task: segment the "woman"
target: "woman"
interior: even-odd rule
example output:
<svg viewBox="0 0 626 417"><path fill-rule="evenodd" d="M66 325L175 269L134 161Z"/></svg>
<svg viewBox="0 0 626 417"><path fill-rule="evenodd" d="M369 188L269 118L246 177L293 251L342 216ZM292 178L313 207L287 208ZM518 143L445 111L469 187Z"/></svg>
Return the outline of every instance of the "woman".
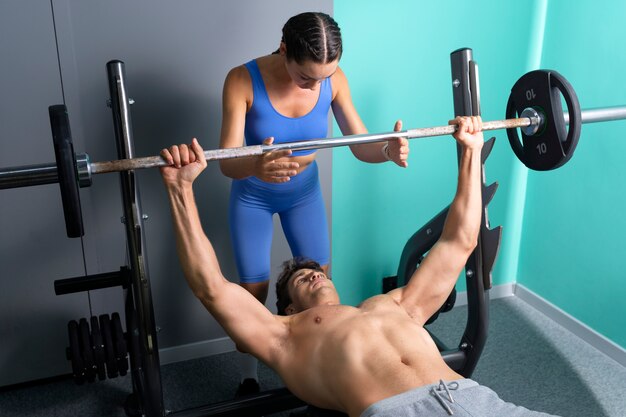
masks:
<svg viewBox="0 0 626 417"><path fill-rule="evenodd" d="M284 26L279 49L270 55L260 57L231 70L225 80L223 92L223 112L220 148L242 147L245 136L247 146L307 140L326 137L328 129L328 112L331 107L343 135L368 133L353 104L346 77L338 65L342 52L341 34L337 24L328 14L307 12L291 17ZM284 150L266 153L260 156L219 161L223 174L233 179L231 190L229 217L233 245L241 285L264 304L269 286L273 214L279 214L284 232L294 257L301 256L315 260L327 271L330 253L327 221L318 176L314 150L298 151ZM381 143L352 145L351 150L360 161L376 163L390 160L406 168L409 149L407 139L396 139ZM242 367L242 382L239 393L258 391L255 362L250 358L250 362ZM398 120L393 130L400 131L403 125Z"/></svg>

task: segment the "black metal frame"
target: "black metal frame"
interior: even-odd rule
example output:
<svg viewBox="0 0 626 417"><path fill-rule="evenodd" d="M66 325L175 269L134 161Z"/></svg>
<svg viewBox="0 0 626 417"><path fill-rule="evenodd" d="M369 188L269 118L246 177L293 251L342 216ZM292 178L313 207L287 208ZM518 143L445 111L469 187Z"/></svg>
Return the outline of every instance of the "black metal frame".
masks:
<svg viewBox="0 0 626 417"><path fill-rule="evenodd" d="M467 286L468 316L465 330L457 347L450 348L441 342L436 336L431 334L448 366L465 377L471 377L486 342L489 319L489 302L488 291L491 287L491 271L497 255L501 234L501 226L492 230L488 228L488 214L487 207L497 189L497 183L486 186L482 174L482 219L477 247L466 263L465 272ZM472 49L465 48L452 52L451 59L455 116L462 115L480 115L480 108L478 69L477 65L472 59ZM423 257L432 247L440 237L448 211L449 205L415 233L407 242L402 253L397 274L399 283L406 285ZM483 174L484 174L484 164L496 142L492 137L483 148L481 157ZM460 163L461 149L457 146L457 155Z"/></svg>
<svg viewBox="0 0 626 417"><path fill-rule="evenodd" d="M483 211L477 247L466 263L465 271L467 286L468 310L468 318L466 328L458 348L459 354L449 362L453 369L459 369L459 373L467 377L471 376L486 342L489 318L489 300L488 291L492 285L492 278L491 273L499 248L502 230L500 226L493 229L489 229L487 205L493 196L497 187L497 182L487 187L484 180L484 162L493 145L493 139L491 143L483 152L482 181ZM455 116L480 115L480 97L477 65L473 58L472 50L468 48L462 48L451 53L451 59L454 105ZM457 146L457 154L460 163L461 149Z"/></svg>
<svg viewBox="0 0 626 417"><path fill-rule="evenodd" d="M121 171L120 177L125 229L129 256L130 285L125 292L125 309L126 327L128 336L133 390L132 398L127 404L127 413L138 412L147 416L165 416L163 400L158 346L145 247L145 240L139 190L134 171ZM130 114L127 108L130 104L124 83L125 75L123 62L115 60L107 63L107 70L111 100L111 105L118 155L120 159L132 158L134 151Z"/></svg>

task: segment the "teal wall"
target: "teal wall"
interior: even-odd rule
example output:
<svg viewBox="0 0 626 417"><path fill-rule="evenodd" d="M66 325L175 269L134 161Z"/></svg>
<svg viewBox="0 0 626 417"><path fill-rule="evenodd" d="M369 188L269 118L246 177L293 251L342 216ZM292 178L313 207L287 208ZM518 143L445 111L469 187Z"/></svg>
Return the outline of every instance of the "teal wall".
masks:
<svg viewBox="0 0 626 417"><path fill-rule="evenodd" d="M626 217L623 213L626 206L626 143L624 136L626 120L584 125L580 142L573 159L559 170L545 173L529 172L520 260L517 281L548 300L621 346L626 347L626 238ZM626 1L577 2L575 7L565 1L549 1L547 26L541 63L543 67L556 69L569 80L576 90L582 109L626 104L625 70L626 66L626 27L623 23L626 16Z"/></svg>
<svg viewBox="0 0 626 417"><path fill-rule="evenodd" d="M349 79L355 104L368 129L373 132L391 130L396 119L403 119L405 128L445 125L453 115L452 89L450 71L450 52L463 47L471 47L479 65L482 114L485 119L502 119L510 88L518 77L529 70L528 63L537 52L532 44L536 15L528 5L521 2L465 1L430 2L409 0L388 2L355 0L336 0L335 16L341 27L344 40L344 53L341 64ZM356 160L347 148L335 149L333 157L333 246L332 271L344 302L354 304L380 291L382 277L395 274L401 251L407 239L452 200L456 187L456 147L453 137L412 140L409 168L402 169L392 164L365 164ZM496 146L486 168L487 183L497 181L500 185L489 211L491 225L504 225L503 247L494 271L494 285L515 280L519 241L519 219L506 207L522 205L519 187L510 185L518 169L503 131L497 131ZM459 280L458 290L465 290L465 280Z"/></svg>
<svg viewBox="0 0 626 417"><path fill-rule="evenodd" d="M405 128L443 125L453 114L449 53L461 47L471 47L480 70L482 115L485 120L502 119L510 88L523 73L541 67L558 69L576 88L583 108L626 104L626 88L619 89L626 65L626 30L615 16L626 16L626 3L589 1L577 2L538 0L524 2L452 1L431 2L408 0L388 2L369 0L336 0L334 14L342 29L345 50L341 65L348 76L355 104L370 132L389 131L398 117L405 121ZM620 254L626 254L626 240L619 235L626 230L626 217L617 212L625 206L626 193L619 179L626 178L625 141L619 137L625 121L584 126L582 140L573 161L558 171L538 173L528 171L514 158L503 130L494 132L497 144L486 166L487 184L496 181L501 184L489 209L491 226L504 226L501 251L493 273L494 285L517 281L617 343L626 346L626 280ZM456 152L452 137L412 140L409 168L403 170L390 164L362 164L345 148L333 150L333 235L332 272L344 302L354 304L380 291L382 276L394 275L403 245L414 232L452 200L456 184ZM466 289L462 279L456 288Z"/></svg>

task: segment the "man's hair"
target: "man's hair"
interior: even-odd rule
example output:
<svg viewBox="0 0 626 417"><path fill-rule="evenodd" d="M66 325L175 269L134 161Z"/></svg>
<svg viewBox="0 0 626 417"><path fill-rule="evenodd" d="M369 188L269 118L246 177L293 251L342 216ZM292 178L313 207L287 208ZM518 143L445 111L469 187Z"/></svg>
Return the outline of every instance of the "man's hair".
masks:
<svg viewBox="0 0 626 417"><path fill-rule="evenodd" d="M284 42L286 47L286 56L287 60L292 60L299 64L309 60L315 63L322 64L326 64L340 59L342 54L342 42L340 29L336 21L330 16L324 13L318 12L305 12L292 17L286 22L282 30L282 42Z"/></svg>
<svg viewBox="0 0 626 417"><path fill-rule="evenodd" d="M282 265L282 270L279 275L276 284L276 291L277 299L276 303L278 315L286 316L287 315L285 310L292 302L289 292L289 282L294 273L302 269L308 269L323 272L323 270L318 262L304 257L298 257L285 261Z"/></svg>

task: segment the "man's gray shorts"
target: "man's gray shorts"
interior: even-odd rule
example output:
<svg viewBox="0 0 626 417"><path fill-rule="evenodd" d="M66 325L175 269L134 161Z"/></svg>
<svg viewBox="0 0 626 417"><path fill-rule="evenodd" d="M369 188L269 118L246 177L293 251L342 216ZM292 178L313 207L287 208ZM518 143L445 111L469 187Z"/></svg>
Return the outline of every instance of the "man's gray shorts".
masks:
<svg viewBox="0 0 626 417"><path fill-rule="evenodd" d="M551 415L545 413L533 411L501 400L495 392L488 388L480 385L471 379L462 379L454 381L442 383L417 388L398 395L387 398L371 405L362 413L360 417L404 417L445 416L450 415L468 417L546 417Z"/></svg>

